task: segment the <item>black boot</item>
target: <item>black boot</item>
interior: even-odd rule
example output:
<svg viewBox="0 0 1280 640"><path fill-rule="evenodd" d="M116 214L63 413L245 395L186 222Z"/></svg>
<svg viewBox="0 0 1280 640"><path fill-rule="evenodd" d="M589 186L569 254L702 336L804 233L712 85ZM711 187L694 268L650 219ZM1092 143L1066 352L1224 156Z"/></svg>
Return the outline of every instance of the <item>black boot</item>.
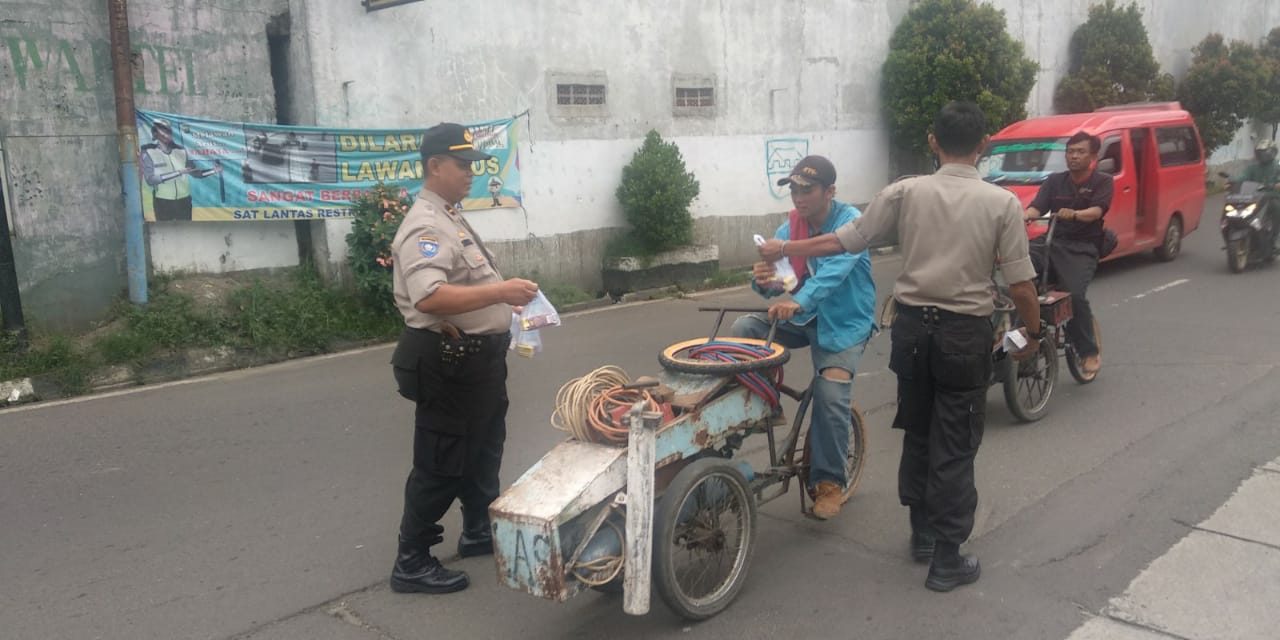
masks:
<svg viewBox="0 0 1280 640"><path fill-rule="evenodd" d="M959 553L959 545L938 540L925 585L928 589L941 592L947 592L959 586L975 582L979 579L981 571L978 559L972 555L963 555Z"/></svg>
<svg viewBox="0 0 1280 640"><path fill-rule="evenodd" d="M923 508L917 507L910 507L910 520L912 531L910 542L910 551L912 559L920 564L930 562L934 555L936 538L932 530L929 526Z"/></svg>
<svg viewBox="0 0 1280 640"><path fill-rule="evenodd" d="M489 517L470 519L464 516L463 530L458 540L458 555L463 558L478 556L489 555L493 554L493 540Z"/></svg>
<svg viewBox="0 0 1280 640"><path fill-rule="evenodd" d="M390 588L397 593L448 593L463 590L469 586L469 578L465 572L446 569L426 548L406 544L402 540L390 580Z"/></svg>

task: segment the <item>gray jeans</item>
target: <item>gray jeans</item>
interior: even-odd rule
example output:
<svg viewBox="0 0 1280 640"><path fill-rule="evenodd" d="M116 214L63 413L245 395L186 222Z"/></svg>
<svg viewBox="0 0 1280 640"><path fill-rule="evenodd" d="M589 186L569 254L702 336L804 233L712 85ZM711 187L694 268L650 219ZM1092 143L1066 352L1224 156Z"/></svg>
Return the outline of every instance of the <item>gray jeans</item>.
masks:
<svg viewBox="0 0 1280 640"><path fill-rule="evenodd" d="M866 349L866 341L839 352L827 351L818 346L817 319L804 326L789 322L780 322L775 336L776 342L790 349L810 347L814 370L811 423L808 436L811 444L811 454L809 482L812 486L821 481L832 481L844 488L847 484L845 469L852 422L851 404L853 380L857 364ZM767 336L771 323L764 314L750 314L739 317L734 323L731 330L733 336L763 339ZM852 379L847 381L827 379L820 374L827 368L837 368L847 371Z"/></svg>

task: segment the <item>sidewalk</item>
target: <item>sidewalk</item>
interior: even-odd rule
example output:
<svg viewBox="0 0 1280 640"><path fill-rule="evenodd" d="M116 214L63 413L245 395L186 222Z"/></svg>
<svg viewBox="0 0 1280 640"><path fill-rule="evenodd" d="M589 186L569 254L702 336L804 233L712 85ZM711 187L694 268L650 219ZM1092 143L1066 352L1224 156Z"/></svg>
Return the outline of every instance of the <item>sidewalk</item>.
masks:
<svg viewBox="0 0 1280 640"><path fill-rule="evenodd" d="M1205 521L1191 527L1191 532L1134 579L1121 597L1113 598L1106 608L1071 634L1067 640L1165 640L1169 638L1190 639L1272 639L1280 637L1280 527L1280 458L1255 469L1253 476L1240 485L1232 497Z"/></svg>

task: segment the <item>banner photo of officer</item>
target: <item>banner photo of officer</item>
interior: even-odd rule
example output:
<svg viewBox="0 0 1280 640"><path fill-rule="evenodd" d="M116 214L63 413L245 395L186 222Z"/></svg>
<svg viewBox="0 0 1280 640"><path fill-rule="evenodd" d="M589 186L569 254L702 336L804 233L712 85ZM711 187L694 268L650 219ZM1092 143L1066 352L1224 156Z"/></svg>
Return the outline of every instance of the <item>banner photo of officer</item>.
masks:
<svg viewBox="0 0 1280 640"><path fill-rule="evenodd" d="M227 122L140 110L136 110L143 214L146 221L274 221L351 218L351 202L379 183L400 187L407 196L414 197L423 184L423 169L419 149L423 130L357 130ZM522 206L515 117L466 125L476 147L494 157L471 165L475 178L470 195L461 203L464 209L490 209Z"/></svg>

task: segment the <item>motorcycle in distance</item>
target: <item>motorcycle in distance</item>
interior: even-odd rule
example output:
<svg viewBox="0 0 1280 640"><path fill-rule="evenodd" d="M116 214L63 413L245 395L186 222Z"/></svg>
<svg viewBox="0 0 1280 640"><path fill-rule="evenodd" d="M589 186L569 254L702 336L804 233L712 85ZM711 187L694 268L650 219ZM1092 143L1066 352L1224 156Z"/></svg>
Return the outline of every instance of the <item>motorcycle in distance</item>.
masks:
<svg viewBox="0 0 1280 640"><path fill-rule="evenodd" d="M1241 273L1251 264L1275 261L1276 256L1273 233L1274 215L1269 213L1270 208L1280 206L1275 190L1261 183L1249 181L1234 184L1226 173L1219 173L1220 177L1227 179L1229 188L1220 225L1225 245L1228 268L1233 273Z"/></svg>

